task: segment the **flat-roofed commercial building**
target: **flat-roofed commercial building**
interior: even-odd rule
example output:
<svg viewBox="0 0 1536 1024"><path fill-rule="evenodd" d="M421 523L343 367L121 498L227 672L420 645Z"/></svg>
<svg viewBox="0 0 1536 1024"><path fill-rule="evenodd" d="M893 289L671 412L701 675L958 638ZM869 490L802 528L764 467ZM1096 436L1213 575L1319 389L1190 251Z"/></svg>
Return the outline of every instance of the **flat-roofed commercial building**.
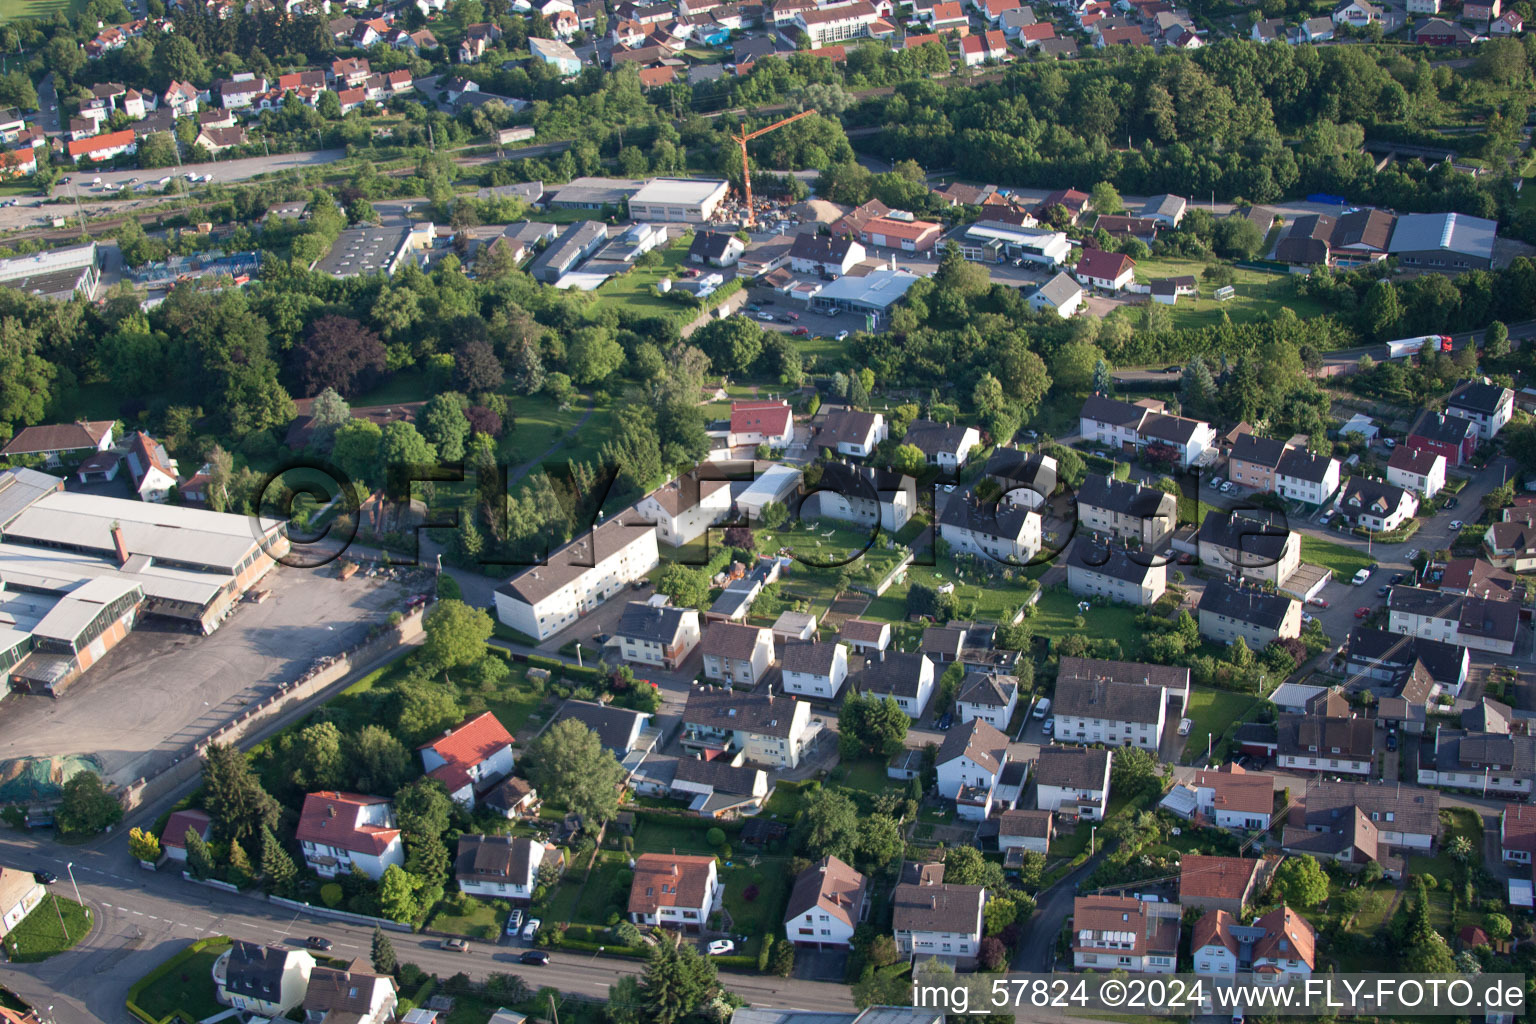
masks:
<svg viewBox="0 0 1536 1024"><path fill-rule="evenodd" d="M0 260L0 286L11 288L36 296L66 302L78 293L88 300L94 299L99 283L96 242L52 250Z"/></svg>
<svg viewBox="0 0 1536 1024"><path fill-rule="evenodd" d="M629 198L630 218L640 221L703 223L710 221L727 195L729 185L723 180L662 178L654 178Z"/></svg>

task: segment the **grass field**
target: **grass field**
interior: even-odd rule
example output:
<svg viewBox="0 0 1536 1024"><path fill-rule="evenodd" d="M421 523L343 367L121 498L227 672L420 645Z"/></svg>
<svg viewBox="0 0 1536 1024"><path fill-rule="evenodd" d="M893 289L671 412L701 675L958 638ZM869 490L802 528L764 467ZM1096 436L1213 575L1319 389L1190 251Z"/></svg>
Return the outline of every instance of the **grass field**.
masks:
<svg viewBox="0 0 1536 1024"><path fill-rule="evenodd" d="M1122 658L1131 659L1138 654L1142 641L1142 633L1135 620L1139 610L1131 607L1103 606L1090 608L1085 615L1085 627L1081 632L1094 639L1115 639L1121 644ZM1052 590L1042 594L1031 621L1038 636L1062 637L1080 632L1075 620L1078 615L1078 597L1065 590Z"/></svg>
<svg viewBox="0 0 1536 1024"><path fill-rule="evenodd" d="M1320 565L1333 570L1337 581L1346 582L1360 569L1369 567L1373 560L1364 551L1302 533L1300 553L1303 562Z"/></svg>
<svg viewBox="0 0 1536 1024"><path fill-rule="evenodd" d="M73 947L87 935L92 926L86 915L86 909L79 903L58 897L50 893L5 937L5 945L12 963L25 963L41 961ZM64 922L61 930L60 914Z"/></svg>
<svg viewBox="0 0 1536 1024"><path fill-rule="evenodd" d="M1235 268L1235 297L1225 302L1217 302L1214 298L1215 286L1199 277L1207 265L1194 260L1148 258L1137 262L1135 276L1138 283L1147 284L1159 278L1192 275L1197 279L1198 295L1181 297L1170 310L1173 326L1177 328L1197 328L1219 324L1224 311L1234 323L1248 322L1262 315L1276 315L1281 308L1290 308L1301 318L1320 316L1326 311L1316 300L1297 298L1291 276Z"/></svg>
<svg viewBox="0 0 1536 1024"><path fill-rule="evenodd" d="M790 880L788 858L764 856L754 859L756 864L737 862L721 871L721 880L724 890L724 907L731 917L731 930L750 936L745 948L737 951L753 957L761 950L762 936L781 929Z"/></svg>
<svg viewBox="0 0 1536 1024"><path fill-rule="evenodd" d="M464 913L458 913L454 900L444 900L428 922L428 927L440 931L490 941L498 940L505 923L510 905L504 900L471 899Z"/></svg>
<svg viewBox="0 0 1536 1024"><path fill-rule="evenodd" d="M657 265L650 267L638 267L627 273L605 282L595 291L595 307L616 306L637 313L642 312L689 320L698 314L696 309L655 293L654 289L662 278L678 279L687 255L688 245L680 240L666 247L655 250L662 258Z"/></svg>
<svg viewBox="0 0 1536 1024"><path fill-rule="evenodd" d="M139 1007L156 1018L163 1020L179 1010L194 1020L201 1020L228 1009L218 1002L211 974L214 963L228 948L226 944L209 947L189 956L173 970L154 984L144 989L138 999Z"/></svg>
<svg viewBox="0 0 1536 1024"><path fill-rule="evenodd" d="M83 11L86 6L85 0L0 0L0 22L6 22L27 19L42 19L51 18L56 11L63 11L69 18Z"/></svg>
<svg viewBox="0 0 1536 1024"><path fill-rule="evenodd" d="M1213 747L1218 746L1225 732L1236 727L1258 702L1254 695L1216 690L1192 689L1188 707L1181 716L1192 719L1194 723L1189 734L1185 760L1189 761L1191 752L1202 759L1207 745L1199 742L1211 734Z"/></svg>
<svg viewBox="0 0 1536 1024"><path fill-rule="evenodd" d="M1448 850L1453 838L1464 835L1469 841L1475 854L1479 856L1483 848L1483 827L1480 815L1468 808L1443 808L1439 814L1442 827L1442 838L1435 856L1414 855L1408 858L1407 868L1412 875L1431 874L1443 883L1452 879L1457 868Z"/></svg>

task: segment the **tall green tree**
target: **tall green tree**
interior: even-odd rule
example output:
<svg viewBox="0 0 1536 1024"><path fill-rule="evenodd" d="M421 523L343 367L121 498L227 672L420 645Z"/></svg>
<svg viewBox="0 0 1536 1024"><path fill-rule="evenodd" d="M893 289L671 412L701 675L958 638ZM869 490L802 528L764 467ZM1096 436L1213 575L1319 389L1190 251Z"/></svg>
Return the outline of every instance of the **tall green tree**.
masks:
<svg viewBox="0 0 1536 1024"><path fill-rule="evenodd" d="M664 941L653 949L641 977L640 994L647 1024L674 1024L693 1013L706 1003L716 989L716 970L713 964L700 955L696 947L691 944L677 945Z"/></svg>
<svg viewBox="0 0 1536 1024"><path fill-rule="evenodd" d="M472 607L457 599L448 599L437 602L423 623L425 638L423 649L425 656L442 671L470 666L487 656L487 643L494 630L494 623L484 609Z"/></svg>
<svg viewBox="0 0 1536 1024"><path fill-rule="evenodd" d="M188 870L195 879L205 879L211 877L215 868L207 843L195 828L189 827L183 838L187 859Z"/></svg>
<svg viewBox="0 0 1536 1024"><path fill-rule="evenodd" d="M96 834L119 822L123 816L123 809L117 798L108 791L100 776L89 770L76 772L62 787L61 800L55 815L56 826L60 833L80 836Z"/></svg>
<svg viewBox="0 0 1536 1024"><path fill-rule="evenodd" d="M372 935L371 950L371 962L375 971L382 974L393 974L398 966L398 959L391 941L384 931L376 925Z"/></svg>
<svg viewBox="0 0 1536 1024"><path fill-rule="evenodd" d="M296 865L290 854L283 847L271 828L262 828L261 868L272 891L281 896L290 897L296 891L298 874Z"/></svg>
<svg viewBox="0 0 1536 1024"><path fill-rule="evenodd" d="M246 755L233 745L214 743L206 747L202 776L205 809L212 819L213 835L224 842L248 842L259 836L262 828L275 828L280 810L275 800L266 792Z"/></svg>
<svg viewBox="0 0 1536 1024"><path fill-rule="evenodd" d="M586 824L595 825L611 820L617 812L620 786L624 773L611 751L604 747L595 733L584 724L573 719L564 719L554 723L530 744L524 760L530 781L544 798L563 805L581 817Z"/></svg>
<svg viewBox="0 0 1536 1024"><path fill-rule="evenodd" d="M463 397L454 392L440 392L429 400L422 413L423 432L425 436L436 448L438 454L445 462L456 463L464 459L465 452L465 441L470 431L470 423L465 413Z"/></svg>

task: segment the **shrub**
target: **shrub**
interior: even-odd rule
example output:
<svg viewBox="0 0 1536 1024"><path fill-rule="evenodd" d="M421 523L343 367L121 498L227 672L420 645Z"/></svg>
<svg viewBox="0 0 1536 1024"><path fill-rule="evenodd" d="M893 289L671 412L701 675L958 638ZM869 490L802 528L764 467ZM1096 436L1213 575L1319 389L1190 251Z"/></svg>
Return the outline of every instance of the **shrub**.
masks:
<svg viewBox="0 0 1536 1024"><path fill-rule="evenodd" d="M340 905L344 895L342 886L338 883L332 882L321 885L320 894L322 902L329 908L334 908Z"/></svg>
<svg viewBox="0 0 1536 1024"><path fill-rule="evenodd" d="M713 847L718 847L724 844L725 840L725 834L723 830L717 827L712 827L706 833L706 842Z"/></svg>
<svg viewBox="0 0 1536 1024"><path fill-rule="evenodd" d="M743 899L747 902L754 902L760 892L759 887L754 884L750 884L744 888L742 895Z"/></svg>

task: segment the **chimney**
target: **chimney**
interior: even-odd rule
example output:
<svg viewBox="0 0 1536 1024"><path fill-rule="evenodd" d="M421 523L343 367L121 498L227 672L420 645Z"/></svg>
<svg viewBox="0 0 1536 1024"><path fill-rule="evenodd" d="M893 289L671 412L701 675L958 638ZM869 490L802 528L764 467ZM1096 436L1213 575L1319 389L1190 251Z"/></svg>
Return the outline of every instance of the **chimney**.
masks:
<svg viewBox="0 0 1536 1024"><path fill-rule="evenodd" d="M123 533L119 524L114 521L111 526L111 534L119 566L126 563L129 558L129 554Z"/></svg>

